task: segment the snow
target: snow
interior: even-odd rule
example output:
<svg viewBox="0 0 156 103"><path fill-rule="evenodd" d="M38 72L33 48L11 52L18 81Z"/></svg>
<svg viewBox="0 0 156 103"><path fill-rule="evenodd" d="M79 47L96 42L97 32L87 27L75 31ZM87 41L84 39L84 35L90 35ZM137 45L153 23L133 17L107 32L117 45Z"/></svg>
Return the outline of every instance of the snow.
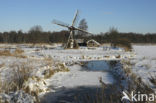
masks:
<svg viewBox="0 0 156 103"><path fill-rule="evenodd" d="M28 56L26 57L28 58L5 57L1 56L0 59L0 64L5 64L0 71L1 77L2 79L6 80L6 78L11 72L12 69L10 67L11 64L25 62L29 63L34 67L34 71L32 72L33 76L33 77L28 79L28 80L25 84L25 86L30 88L31 91L38 91L42 90L39 94L40 98L48 92L56 93L57 91L58 90L63 88L67 89L84 86L87 87L97 87L101 85L99 81L100 77L105 84L113 84L117 81L116 80L113 76L113 75L110 71L110 69L109 64L105 61L114 60L120 60L126 58L130 58L134 60L135 54L134 52L125 52L124 50L120 49L114 49L107 47L107 50L105 47L101 47L93 48L82 47L78 49L65 49L61 48L60 43L58 46L57 44L53 45L37 45L33 48L32 45L21 44L19 45L2 44L1 46L0 44L1 49L4 49L8 47L11 49L20 48L24 51L24 55ZM70 71L68 72L58 72L49 78L44 78L43 73L44 71L49 69L51 68L55 69L55 62L59 62L64 64L68 67ZM44 59L46 58L52 58L54 62L52 66L47 65ZM84 65L80 65L81 63L83 64L84 62ZM39 80L39 82L37 78L41 79Z"/></svg>
<svg viewBox="0 0 156 103"><path fill-rule="evenodd" d="M156 49L156 45L134 45L133 47L138 56L147 57L145 58L150 58L153 59L151 58L156 59L156 54L155 56Z"/></svg>
<svg viewBox="0 0 156 103"><path fill-rule="evenodd" d="M75 61L73 62L80 61L84 61L101 60L107 60L128 58L132 58L136 55L131 52L127 52L120 50L113 49L109 50L105 50L101 47L93 49L90 49L86 47L82 47L84 48L76 49L65 49L67 50L61 49L53 49L41 50L42 55L44 55L48 57L49 56L51 56L54 60L58 60L64 62L68 62ZM30 53L29 55L34 55L34 53ZM40 55L39 53L38 57ZM120 58L117 57L121 56L120 57Z"/></svg>
<svg viewBox="0 0 156 103"><path fill-rule="evenodd" d="M63 72L56 73L50 80L47 81L51 84L53 84L54 87L59 87L72 88L82 86L99 86L101 85L99 81L99 78L102 77L102 80L107 84L112 84L114 82L114 78L113 77L109 72L95 71L86 71L82 70L85 68L83 68L79 65L72 65L74 66L70 66L70 72L63 73Z"/></svg>
<svg viewBox="0 0 156 103"><path fill-rule="evenodd" d="M0 44L1 51L7 48L9 50L15 50L16 48L20 48L24 51L24 55L28 56L26 57L28 58L20 58L9 56L0 56L0 77L2 81L7 81L12 76L10 75L13 70L10 65L17 64L21 64L22 62L26 62L33 67L33 73L32 71L33 77L29 78L25 85L29 87L31 91L37 91L41 90L43 91L39 92L39 96L42 97L48 93L57 93L58 90L62 89L68 89L85 86L86 87L97 87L101 85L98 78L102 78L102 81L106 84L114 84L116 81L116 79L112 73L113 71L115 74L120 73L117 75L124 75L122 71L119 71L120 67L115 67L119 69L115 69L111 71L109 65L107 61L114 60L130 59L130 63L132 64L132 72L136 74L137 76L142 78L143 82L152 87L154 87L153 86L148 79L152 76L156 76L156 55L155 53L156 49L156 45L133 45L133 52L125 52L124 50L120 49L113 49L109 47L102 47L92 48L82 47L78 49L65 49L61 48L61 44L47 45L37 45L33 47L32 44L19 44L21 45L13 44ZM69 68L70 72L58 72L49 78L44 78L43 72L50 69L51 68L56 69L55 65L57 65L54 63L62 63ZM54 62L51 66L47 65L46 61L44 59L47 58L52 58ZM0 96L6 99L11 98L12 98L12 95L8 94L0 94ZM22 94L23 92L18 91L14 94ZM31 96L26 94L26 98ZM40 79L38 82L38 78Z"/></svg>
<svg viewBox="0 0 156 103"><path fill-rule="evenodd" d="M131 62L133 65L133 72L138 75L138 76L142 78L143 82L147 83L146 84L151 86L152 88L152 85L149 80L149 79L151 76L151 75L155 77L156 73L156 53L155 55L156 49L156 45L134 45L133 47L135 52L136 52L137 55L136 58L131 60Z"/></svg>
<svg viewBox="0 0 156 103"><path fill-rule="evenodd" d="M18 91L7 94L4 93L0 94L0 102L3 103L35 103L36 101L32 96L20 90L21 91Z"/></svg>

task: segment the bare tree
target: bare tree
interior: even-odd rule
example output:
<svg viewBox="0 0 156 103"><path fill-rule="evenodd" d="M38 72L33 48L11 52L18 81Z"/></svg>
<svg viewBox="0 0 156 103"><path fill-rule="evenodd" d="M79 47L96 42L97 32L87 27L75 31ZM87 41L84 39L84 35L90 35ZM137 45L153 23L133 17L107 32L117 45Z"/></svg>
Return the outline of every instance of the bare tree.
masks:
<svg viewBox="0 0 156 103"><path fill-rule="evenodd" d="M77 27L83 30L87 31L88 27L86 20L87 19L82 19L79 24L79 27ZM78 35L82 36L83 37L84 37L88 34L80 31L78 31Z"/></svg>
<svg viewBox="0 0 156 103"><path fill-rule="evenodd" d="M30 40L27 40L33 43L38 43L43 41L42 38L43 40L42 32L43 34L42 30L43 31L42 27L40 25L36 25L36 26L31 27L29 31L29 35L28 39Z"/></svg>
<svg viewBox="0 0 156 103"><path fill-rule="evenodd" d="M32 27L31 27L29 31L30 32L42 32L43 30L41 26L40 25L36 25Z"/></svg>

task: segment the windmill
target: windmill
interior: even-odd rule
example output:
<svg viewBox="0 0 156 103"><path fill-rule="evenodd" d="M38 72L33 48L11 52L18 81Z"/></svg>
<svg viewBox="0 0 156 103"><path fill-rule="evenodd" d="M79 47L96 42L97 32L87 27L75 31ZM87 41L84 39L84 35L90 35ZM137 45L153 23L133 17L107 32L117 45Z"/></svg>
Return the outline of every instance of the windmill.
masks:
<svg viewBox="0 0 156 103"><path fill-rule="evenodd" d="M53 23L60 26L68 28L70 34L68 38L68 40L65 46L65 48L70 48L70 49L74 48L78 48L79 47L78 44L74 38L74 36L75 30L76 30L90 34L93 34L86 31L76 27L75 26L78 16L79 13L78 10L77 10L73 20L72 23L72 25L67 24L59 21L57 20L53 20Z"/></svg>

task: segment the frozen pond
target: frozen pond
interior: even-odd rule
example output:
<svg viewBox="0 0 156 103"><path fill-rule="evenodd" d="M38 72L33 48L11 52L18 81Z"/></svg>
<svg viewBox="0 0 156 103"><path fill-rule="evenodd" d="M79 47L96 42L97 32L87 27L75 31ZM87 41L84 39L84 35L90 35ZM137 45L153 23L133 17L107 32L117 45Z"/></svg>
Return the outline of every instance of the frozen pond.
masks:
<svg viewBox="0 0 156 103"><path fill-rule="evenodd" d="M83 66L81 66L77 64L75 64L71 66L69 66L70 70L70 72L65 74L61 73L56 73L58 74L54 75L50 82L52 83L51 88L54 88L52 89L57 91L44 95L44 100L43 98L42 103L46 102L47 103L78 103L76 99L75 101L75 97L80 98L87 95L88 94L94 97L96 97L97 90L100 90L101 88L101 83L99 82L99 78L102 78L102 81L106 84L111 85L116 84L116 80L112 74L110 70L110 68L113 66L110 66L110 61L106 61L102 60L103 61L86 61ZM107 91L112 92L113 92L109 87ZM81 101L79 102L81 103Z"/></svg>
<svg viewBox="0 0 156 103"><path fill-rule="evenodd" d="M85 65L88 70L95 71L108 71L110 67L110 65L109 61L100 60L98 61L90 61L85 64L87 65Z"/></svg>

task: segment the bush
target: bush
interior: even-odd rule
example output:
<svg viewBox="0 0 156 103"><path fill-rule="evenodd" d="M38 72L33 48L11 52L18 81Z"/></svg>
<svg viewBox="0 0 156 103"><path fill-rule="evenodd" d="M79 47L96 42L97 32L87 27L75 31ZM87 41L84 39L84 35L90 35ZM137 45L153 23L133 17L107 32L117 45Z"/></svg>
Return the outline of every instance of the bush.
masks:
<svg viewBox="0 0 156 103"><path fill-rule="evenodd" d="M127 39L116 39L112 41L111 44L113 47L119 47L123 48L127 51L131 51L132 47L130 41Z"/></svg>
<svg viewBox="0 0 156 103"><path fill-rule="evenodd" d="M31 74L33 70L33 67L27 63L23 62L22 62L18 64L16 63L13 64L9 67L12 68L10 76L9 74L5 81L3 81L3 85L1 87L3 91L8 93L8 92L12 91L12 92L23 89L24 85L23 85L28 79L29 78L31 77Z"/></svg>

